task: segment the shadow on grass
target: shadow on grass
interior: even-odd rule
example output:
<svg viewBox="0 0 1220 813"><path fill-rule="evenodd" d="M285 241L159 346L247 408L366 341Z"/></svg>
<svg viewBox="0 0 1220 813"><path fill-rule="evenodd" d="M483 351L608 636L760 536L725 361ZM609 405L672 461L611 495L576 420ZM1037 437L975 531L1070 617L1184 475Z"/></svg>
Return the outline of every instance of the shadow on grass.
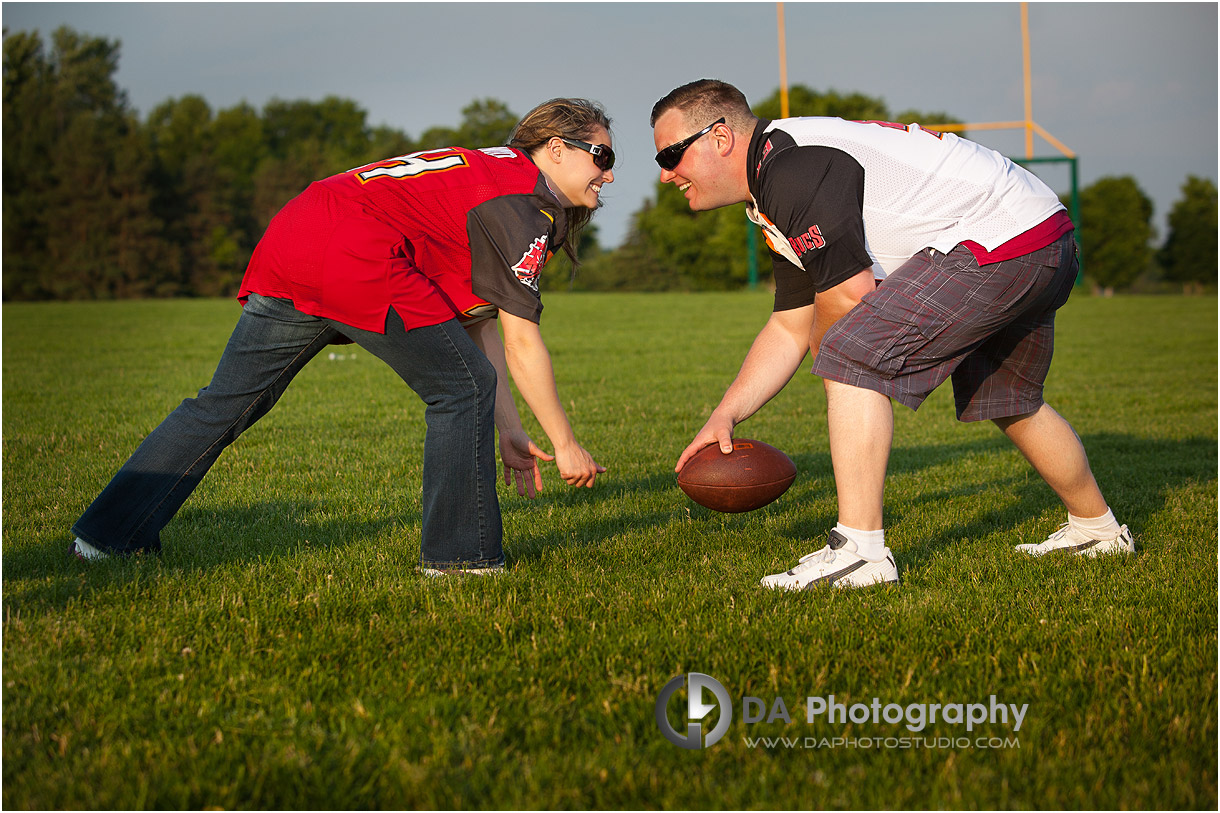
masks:
<svg viewBox="0 0 1220 813"><path fill-rule="evenodd" d="M343 511L344 506L313 500L264 502L211 509L184 507L163 532L164 549L160 555L141 555L99 562L82 562L71 553L70 536L65 534L52 550L30 546L5 553L3 560L6 610L19 612L26 608L61 608L71 601L117 585L154 580L162 573L202 572L235 563L267 561L312 550L336 550L374 539L404 525L419 527L419 512L369 517ZM418 536L410 541L418 554Z"/></svg>
<svg viewBox="0 0 1220 813"><path fill-rule="evenodd" d="M925 506L943 516L934 533L902 551L904 556L913 554L918 560L965 540L1011 531L1048 511L1065 513L1058 497L999 432L995 436L963 443L894 448L887 474L886 526L892 528L899 525L908 513L922 513ZM1211 438L1153 439L1106 433L1082 437L1095 477L1118 519L1138 536L1150 516L1164 509L1169 493L1189 483L1206 483L1217 478L1217 442ZM806 484L801 497L810 505L801 517L785 526L791 536L820 542L836 521L835 485L828 453L793 455L801 478L817 478L812 485ZM1016 457L1006 476L962 477L960 482L946 487L942 476L936 486L894 498L892 481L901 476L916 476L966 460L981 460L993 465L996 454ZM952 503L972 497L968 520L955 521ZM1042 541L1037 539L1014 539L1013 543ZM993 499L997 491L1004 499Z"/></svg>
<svg viewBox="0 0 1220 813"><path fill-rule="evenodd" d="M368 516L322 501L268 502L217 509L184 509L167 529L167 554L87 565L72 558L65 540L63 553L25 547L4 555L6 609L64 607L69 601L115 584L156 578L158 571L205 571L232 563L253 562L298 554L303 550L340 549L382 537L399 529L411 529L403 538L404 558L417 562L419 511ZM610 477L593 489L554 488L532 503L501 494L505 519L536 511L547 516L526 539L514 541L509 550L510 562L535 560L551 547L595 547L614 536L660 529L688 510L694 520L751 521L744 515L722 515L694 505L678 491L673 473L667 470L625 480ZM1150 516L1163 509L1171 492L1189 483L1215 481L1217 474L1217 442L1211 438L1151 439L1115 434L1101 434L1084 437L1094 472L1118 518L1138 536ZM917 567L943 549L966 540L1011 531L1060 504L1056 496L1022 459L1017 461L1010 477L973 479L964 476L961 483L887 501L887 527L898 526L906 512L942 504L947 514L928 537L903 547L904 570ZM784 534L817 542L835 522L835 493L828 453L793 454L799 472L795 496L802 501L799 518L786 524ZM915 475L963 461L1013 453L1013 447L999 435L963 443L894 448L890 459L888 478ZM972 505L968 520L955 523L950 504L963 496L984 500L998 491L1006 497L978 510ZM672 492L674 507L657 509L650 506ZM611 501L628 508L598 512L596 507ZM766 510L791 511L781 502Z"/></svg>
<svg viewBox="0 0 1220 813"><path fill-rule="evenodd" d="M907 567L915 567L941 550L971 539L1012 532L1048 511L1063 512L1059 499L998 430L994 435L962 443L899 447L892 452L888 472L889 481L905 476L916 478L916 494L887 500L887 527L899 526L906 514L929 512L937 518L935 532L903 547ZM1148 518L1164 507L1169 493L1190 482L1205 482L1217 478L1217 442L1208 438L1152 439L1101 433L1083 438L1095 474L1117 517L1139 536ZM514 550L516 560L534 560L550 547L594 547L613 536L664 527L687 510L692 519L727 524L752 522L756 513L725 515L697 506L680 494L673 473L667 471L627 480L608 480L605 488L569 489L549 499L558 511L584 508L611 498L625 505L647 503L630 513L564 522L539 528ZM792 513L792 500L799 500L799 517L782 525L784 535L820 544L836 520L835 483L828 453L791 454L798 469L798 480L784 498L759 512ZM1013 457L1011 465L1001 461L1005 475L963 476L959 483L945 487L943 472L936 487L924 489L918 485L919 475L968 460L980 461L993 470L999 454ZM650 510L658 495L672 493L676 502L671 510ZM952 505L965 497L969 502L968 519L956 519ZM1014 538L1013 544L1042 540ZM532 510L528 507L513 507L505 512Z"/></svg>

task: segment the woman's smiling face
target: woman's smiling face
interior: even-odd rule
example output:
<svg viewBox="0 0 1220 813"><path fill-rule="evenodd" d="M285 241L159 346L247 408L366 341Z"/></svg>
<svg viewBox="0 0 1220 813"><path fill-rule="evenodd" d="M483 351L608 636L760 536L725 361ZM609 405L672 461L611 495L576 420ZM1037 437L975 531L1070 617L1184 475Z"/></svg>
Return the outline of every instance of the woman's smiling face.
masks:
<svg viewBox="0 0 1220 813"><path fill-rule="evenodd" d="M596 166L593 155L584 150L561 142L562 148L557 162L549 167L546 173L565 206L579 206L592 209L598 208L602 186L614 182L613 170L602 170ZM605 128L600 126L580 139L597 145L613 146L610 134Z"/></svg>

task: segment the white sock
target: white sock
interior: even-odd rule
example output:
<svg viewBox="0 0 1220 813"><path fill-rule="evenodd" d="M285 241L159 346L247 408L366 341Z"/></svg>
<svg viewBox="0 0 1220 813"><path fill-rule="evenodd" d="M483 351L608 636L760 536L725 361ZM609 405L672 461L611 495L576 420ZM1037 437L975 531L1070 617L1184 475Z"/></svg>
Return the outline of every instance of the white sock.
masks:
<svg viewBox="0 0 1220 813"><path fill-rule="evenodd" d="M858 555L871 561L878 561L884 558L888 551L885 544L884 530L864 531L845 526L841 523L836 523L835 530L856 544Z"/></svg>
<svg viewBox="0 0 1220 813"><path fill-rule="evenodd" d="M1069 513L1069 523L1071 527L1094 538L1103 540L1115 538L1120 533L1120 527L1111 509L1107 509L1104 515L1094 518L1082 518L1074 516Z"/></svg>

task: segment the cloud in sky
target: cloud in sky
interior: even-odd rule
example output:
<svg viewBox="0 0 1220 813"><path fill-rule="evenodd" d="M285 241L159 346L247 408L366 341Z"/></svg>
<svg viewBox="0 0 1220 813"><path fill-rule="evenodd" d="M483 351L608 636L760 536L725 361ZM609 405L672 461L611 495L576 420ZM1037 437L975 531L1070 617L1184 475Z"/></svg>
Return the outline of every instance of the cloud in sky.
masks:
<svg viewBox="0 0 1220 813"><path fill-rule="evenodd" d="M604 244L616 245L626 233L630 216L652 192L657 176L648 117L655 100L686 81L709 76L736 83L753 102L772 94L779 85L776 3L5 3L2 20L8 32L38 29L46 36L60 25L122 42L117 81L143 116L164 100L199 93L217 110L245 101L259 107L271 100L339 96L357 101L373 124L386 124L416 135L429 127L458 124L462 108L475 99L496 98L518 114L553 96L585 96L604 102L612 117L620 162L598 219ZM1082 186L1108 175L1132 175L1155 203L1159 228L1188 174L1217 178L1217 5L1212 3L1030 3L1033 119L1079 155ZM1019 3L787 3L784 8L789 83L881 97L891 110L943 111L969 122L1016 121L1025 116ZM1020 132L977 131L972 137L1011 156L1024 153ZM1060 193L1068 190L1067 174L1048 167L1040 173ZM1057 155L1052 146L1038 138L1035 155Z"/></svg>

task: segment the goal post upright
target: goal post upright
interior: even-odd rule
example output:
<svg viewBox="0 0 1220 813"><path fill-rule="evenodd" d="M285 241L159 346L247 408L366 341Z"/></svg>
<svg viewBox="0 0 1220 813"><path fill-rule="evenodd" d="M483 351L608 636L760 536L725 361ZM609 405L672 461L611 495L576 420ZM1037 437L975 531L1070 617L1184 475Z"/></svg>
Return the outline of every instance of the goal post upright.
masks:
<svg viewBox="0 0 1220 813"><path fill-rule="evenodd" d="M1015 163L1026 167L1037 164L1068 164L1070 178L1069 212L1074 224L1080 225L1078 155L1034 121L1032 113L1032 90L1030 44L1028 20L1028 2L1020 2L1023 66L1024 120L957 124L927 124L926 128L944 132L958 132L978 130L1022 129L1025 135L1025 156L1021 158L1008 156ZM783 2L777 2L777 40L779 51L781 117L788 117L788 83L786 58ZM756 241L754 229L747 231L748 271L748 283L751 290L757 286L758 278L757 260L755 255ZM1035 132L1062 154L1058 156L1038 157L1033 156ZM1076 285L1083 283L1084 258L1077 240L1077 252L1081 263Z"/></svg>
<svg viewBox="0 0 1220 813"><path fill-rule="evenodd" d="M976 130L1022 129L1025 135L1025 155L1021 158L1009 156L1010 160L1022 166L1041 164L1068 164L1070 179L1069 211L1074 224L1080 225L1078 155L1034 121L1032 113L1032 91L1030 45L1028 21L1028 2L1021 2L1021 12L1024 100L1024 121L989 122L960 124L926 125L932 129L949 132ZM1034 157L1033 142L1035 132L1062 154L1058 156ZM1077 251L1081 262L1076 284L1082 284L1084 259L1077 240Z"/></svg>

